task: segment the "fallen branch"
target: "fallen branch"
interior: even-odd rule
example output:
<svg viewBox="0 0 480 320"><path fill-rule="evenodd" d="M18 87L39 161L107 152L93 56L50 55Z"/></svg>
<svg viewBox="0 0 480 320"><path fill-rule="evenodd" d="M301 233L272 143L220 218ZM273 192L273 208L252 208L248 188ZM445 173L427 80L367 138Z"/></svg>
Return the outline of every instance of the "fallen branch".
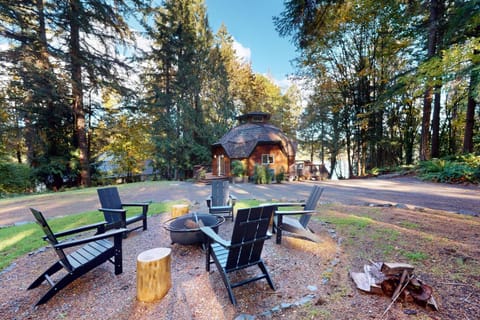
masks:
<svg viewBox="0 0 480 320"><path fill-rule="evenodd" d="M398 284L395 291L394 292L392 296L392 300L395 298L393 297L398 297L400 294L400 290L403 290L404 288L404 287L402 288L403 285L406 279L408 272L405 268L402 273L402 275ZM408 284L409 280L407 283Z"/></svg>
<svg viewBox="0 0 480 320"><path fill-rule="evenodd" d="M396 295L392 297L392 301L391 302L382 315L382 319L385 315L390 309L401 294L405 289L409 283L410 281L413 277L411 274L408 278L408 279L403 285L400 290L399 289Z"/></svg>

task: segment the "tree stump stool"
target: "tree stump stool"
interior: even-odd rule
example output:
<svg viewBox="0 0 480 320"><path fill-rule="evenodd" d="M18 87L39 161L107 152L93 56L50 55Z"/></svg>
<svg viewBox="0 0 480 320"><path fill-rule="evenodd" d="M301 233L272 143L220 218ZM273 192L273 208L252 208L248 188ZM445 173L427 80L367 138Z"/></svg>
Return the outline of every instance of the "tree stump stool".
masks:
<svg viewBox="0 0 480 320"><path fill-rule="evenodd" d="M172 285L171 282L171 248L154 248L140 253L137 258L137 300L145 302L151 302L155 300L163 298L168 292Z"/></svg>
<svg viewBox="0 0 480 320"><path fill-rule="evenodd" d="M184 215L189 213L189 206L186 204L179 204L177 205L173 205L172 208L171 217L174 218Z"/></svg>

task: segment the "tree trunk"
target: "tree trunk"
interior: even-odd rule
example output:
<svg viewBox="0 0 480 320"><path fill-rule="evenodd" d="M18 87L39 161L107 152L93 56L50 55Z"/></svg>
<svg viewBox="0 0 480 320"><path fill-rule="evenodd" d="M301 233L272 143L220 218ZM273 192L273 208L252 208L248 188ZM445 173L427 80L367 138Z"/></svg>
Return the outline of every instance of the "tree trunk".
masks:
<svg viewBox="0 0 480 320"><path fill-rule="evenodd" d="M463 153L473 153L473 133L474 123L475 109L476 103L473 96L472 84L473 80L471 80L470 85L468 99L466 114L466 119L464 136L463 149Z"/></svg>
<svg viewBox="0 0 480 320"><path fill-rule="evenodd" d="M81 63L80 38L80 27L77 18L79 15L80 0L70 0L70 14L69 18L70 30L70 52L72 96L72 108L75 119L75 127L76 143L79 151L80 171L81 178L80 185L85 186L91 186L88 153L88 147L86 135L86 131L85 112L83 102L82 68Z"/></svg>
<svg viewBox="0 0 480 320"><path fill-rule="evenodd" d="M431 154L432 158L438 158L440 155L440 115L441 105L440 96L441 86L436 86L435 91L434 107L432 121L432 129Z"/></svg>
<svg viewBox="0 0 480 320"><path fill-rule="evenodd" d="M472 153L474 148L473 141L473 134L474 126L475 112L476 102L474 98L474 90L478 83L479 77L478 72L473 67L470 76L470 81L468 93L468 99L466 115L465 131L464 135L463 150L464 153ZM474 54L472 61L474 66L477 66L480 62L480 51L476 50L475 49Z"/></svg>
<svg viewBox="0 0 480 320"><path fill-rule="evenodd" d="M405 162L408 166L409 165L413 163L413 154L415 138L416 127L415 122L414 107L412 103L408 103L408 112L406 118L406 123L407 123L405 135Z"/></svg>
<svg viewBox="0 0 480 320"><path fill-rule="evenodd" d="M432 105L433 87L428 82L432 79L427 79L427 85L424 96L424 103L422 121L420 151L420 161L429 160L431 156L430 151L430 121ZM439 0L430 0L430 11L428 33L428 43L427 60L436 55L437 41L437 33L439 25L439 21L440 17L439 12Z"/></svg>

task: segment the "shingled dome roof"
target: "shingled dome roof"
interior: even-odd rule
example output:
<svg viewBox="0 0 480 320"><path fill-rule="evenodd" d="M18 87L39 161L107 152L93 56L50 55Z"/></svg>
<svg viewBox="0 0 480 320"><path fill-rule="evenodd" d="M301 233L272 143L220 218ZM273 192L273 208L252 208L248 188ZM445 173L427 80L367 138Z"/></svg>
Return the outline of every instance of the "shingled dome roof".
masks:
<svg viewBox="0 0 480 320"><path fill-rule="evenodd" d="M295 156L295 145L280 129L266 122L264 122L270 118L270 114L257 112L255 113L250 113L237 118L241 121L248 120L248 122L233 128L228 132L216 143L212 146L222 146L229 158L234 159L248 158L254 150L257 145L262 144L278 144L288 157ZM261 118L263 120L256 122L251 120L256 118L257 119Z"/></svg>

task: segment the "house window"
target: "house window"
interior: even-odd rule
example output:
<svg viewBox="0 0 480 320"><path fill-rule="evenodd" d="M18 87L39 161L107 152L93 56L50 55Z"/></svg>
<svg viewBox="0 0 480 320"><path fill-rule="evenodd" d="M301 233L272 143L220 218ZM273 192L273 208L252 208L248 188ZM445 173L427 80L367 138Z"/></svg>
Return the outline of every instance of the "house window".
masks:
<svg viewBox="0 0 480 320"><path fill-rule="evenodd" d="M257 123L265 122L264 121L264 120L263 116L256 115L252 117L252 122Z"/></svg>
<svg viewBox="0 0 480 320"><path fill-rule="evenodd" d="M274 159L273 155L267 154L262 154L262 165L266 165L274 163Z"/></svg>

